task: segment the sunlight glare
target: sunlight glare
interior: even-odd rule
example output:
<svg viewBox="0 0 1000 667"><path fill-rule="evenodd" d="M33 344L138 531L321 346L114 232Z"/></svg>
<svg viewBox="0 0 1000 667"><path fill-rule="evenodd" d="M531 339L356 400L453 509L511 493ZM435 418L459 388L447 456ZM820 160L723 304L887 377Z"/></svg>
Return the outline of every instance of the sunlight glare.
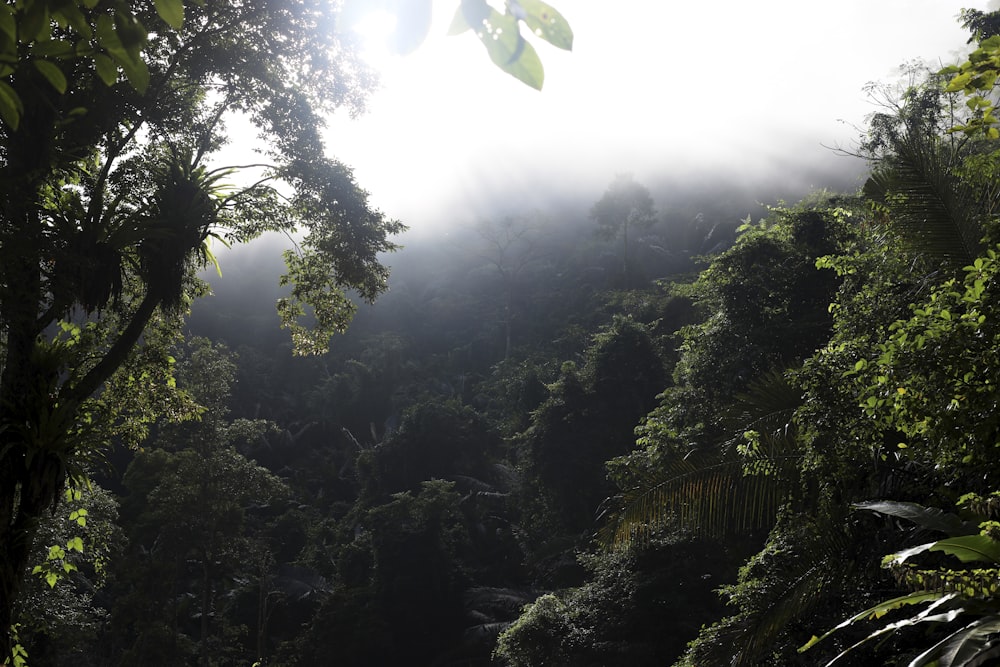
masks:
<svg viewBox="0 0 1000 667"><path fill-rule="evenodd" d="M362 39L361 56L367 63L378 71L383 71L397 57L392 48L391 43L397 28L397 17L394 13L383 10L375 10L368 13L357 22L352 28Z"/></svg>

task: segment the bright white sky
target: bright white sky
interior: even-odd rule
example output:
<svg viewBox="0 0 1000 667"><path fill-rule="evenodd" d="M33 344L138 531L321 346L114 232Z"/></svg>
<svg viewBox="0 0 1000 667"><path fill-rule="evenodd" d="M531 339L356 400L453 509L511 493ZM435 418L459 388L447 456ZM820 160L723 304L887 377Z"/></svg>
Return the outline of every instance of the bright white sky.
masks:
<svg viewBox="0 0 1000 667"><path fill-rule="evenodd" d="M424 46L406 57L381 56L373 42L371 59L382 71L382 87L371 98L367 114L357 119L335 118L327 134L331 153L354 168L358 180L381 209L417 230L438 224L537 208L553 197L579 196L595 202L617 172L632 172L640 181L700 171L794 180L805 170L843 168L845 161L823 146L849 144L858 133L840 120L859 125L873 108L861 89L869 80L894 81L900 64L914 58L940 64L956 60L968 37L955 20L962 6L986 9L986 0L756 0L614 0L550 0L571 23L576 37L571 54L534 40L547 72L543 92L534 91L493 66L475 35L444 36L459 0L435 0L435 23Z"/></svg>

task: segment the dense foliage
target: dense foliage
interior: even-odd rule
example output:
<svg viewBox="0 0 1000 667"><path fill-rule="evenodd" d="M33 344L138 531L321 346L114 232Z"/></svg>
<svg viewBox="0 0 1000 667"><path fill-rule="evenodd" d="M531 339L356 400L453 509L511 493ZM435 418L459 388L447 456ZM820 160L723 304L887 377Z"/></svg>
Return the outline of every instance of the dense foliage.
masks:
<svg viewBox="0 0 1000 667"><path fill-rule="evenodd" d="M678 205L625 175L617 177L586 213L511 216L455 231L449 244L414 239L395 266L392 291L328 350L327 339L357 309L347 293L370 300L388 285L378 256L399 226L370 209L348 170L311 147L324 104L359 104L366 75L331 31L318 35L311 20L270 3L184 5L165 0L135 15L98 5L51 11L60 31L94 33L90 52L39 57L36 40L2 77L20 105L6 106L0 175L5 184L0 245L0 314L3 323L0 443L4 582L15 665L665 665L984 665L1000 657L1000 523L997 390L1000 252L994 100L997 15L966 11L962 18L981 44L967 64L941 73L909 68L904 88L872 87L885 102L857 146L870 176L859 193L818 192L745 218L747 204L719 210L720 197ZM295 280L271 323L218 288L215 304L198 307L209 235L241 240L294 225L306 231L303 250L271 273ZM248 113L274 142L266 179L245 190L225 190L205 161L224 141L219 121L231 108ZM137 55L112 48L131 17L165 36ZM318 330L301 319L310 301ZM274 334L280 322L292 331L292 342Z"/></svg>

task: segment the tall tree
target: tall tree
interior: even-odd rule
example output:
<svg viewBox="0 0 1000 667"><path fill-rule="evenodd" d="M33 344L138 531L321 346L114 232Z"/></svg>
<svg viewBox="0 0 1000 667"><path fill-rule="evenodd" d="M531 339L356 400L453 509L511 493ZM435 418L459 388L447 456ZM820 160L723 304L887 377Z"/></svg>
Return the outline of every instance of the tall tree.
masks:
<svg viewBox="0 0 1000 667"><path fill-rule="evenodd" d="M629 233L630 229L647 227L653 223L655 216L654 204L648 188L635 181L631 174L618 174L603 196L591 209L591 218L597 223L599 234L610 240L616 238L620 232L622 239L622 270L625 287L629 287Z"/></svg>
<svg viewBox="0 0 1000 667"><path fill-rule="evenodd" d="M205 408L200 420L164 426L150 447L138 453L125 474L124 482L130 493L122 505L130 546L121 572L129 587L116 603L117 628L128 632L122 643L128 647L122 658L123 664L175 664L185 661L202 665L214 664L225 652L241 652L245 661L267 657L249 654L249 646L227 646L225 632L234 623L223 613L224 599L234 597L238 579L266 578L262 565L273 558L247 510L254 505L265 506L288 495L280 480L236 451L236 444L258 440L272 425L261 420L229 419L227 403L237 368L224 349L210 345L205 339L194 339L179 364L178 381Z"/></svg>
<svg viewBox="0 0 1000 667"><path fill-rule="evenodd" d="M372 79L339 32L335 7L321 0L182 3L167 0L155 3L26 3L4 7L0 51L14 44L19 55L0 68L3 119L0 140L0 654L9 655L8 629L39 518L60 495L66 479L79 479L79 461L98 455L114 436L138 441L156 413L193 414L193 407L173 386L167 344L178 336L180 317L197 287L193 269L211 259L204 242L212 235L242 243L270 229L304 234L298 250L286 255L291 294L278 308L300 351L321 351L332 332L343 329L355 308L344 293L350 288L371 301L385 288L387 271L376 255L394 247L387 237L403 228L372 208L347 167L326 157L320 137L321 115L337 106L359 111ZM243 189L222 189L220 172L209 172L205 163L225 142L222 119L230 112L245 112L271 146L262 179ZM307 329L300 320L310 305L316 329Z"/></svg>
<svg viewBox="0 0 1000 667"><path fill-rule="evenodd" d="M518 280L527 267L538 259L539 253L537 242L538 228L530 223L529 219L523 216L519 217L508 216L497 222L483 221L476 225L476 231L482 240L483 246L479 254L486 261L495 268L501 279L503 292L503 308L502 321L504 329L504 360L510 359L514 313L514 298Z"/></svg>

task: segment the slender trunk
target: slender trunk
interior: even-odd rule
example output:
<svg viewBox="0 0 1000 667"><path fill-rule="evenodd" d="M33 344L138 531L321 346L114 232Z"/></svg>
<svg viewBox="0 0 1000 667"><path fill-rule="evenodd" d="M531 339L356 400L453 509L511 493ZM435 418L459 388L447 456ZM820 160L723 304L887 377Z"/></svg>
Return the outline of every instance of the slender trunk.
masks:
<svg viewBox="0 0 1000 667"><path fill-rule="evenodd" d="M210 662L208 639L210 627L209 626L209 616L211 609L211 554L207 552L203 554L203 567L202 590L201 608L200 639L200 665L203 667L208 667Z"/></svg>
<svg viewBox="0 0 1000 667"><path fill-rule="evenodd" d="M626 219L623 224L623 274L624 288L629 289L628 255L628 220Z"/></svg>
<svg viewBox="0 0 1000 667"><path fill-rule="evenodd" d="M512 329L512 290L509 285L507 289L505 308L505 342L504 361L506 361L510 358Z"/></svg>

